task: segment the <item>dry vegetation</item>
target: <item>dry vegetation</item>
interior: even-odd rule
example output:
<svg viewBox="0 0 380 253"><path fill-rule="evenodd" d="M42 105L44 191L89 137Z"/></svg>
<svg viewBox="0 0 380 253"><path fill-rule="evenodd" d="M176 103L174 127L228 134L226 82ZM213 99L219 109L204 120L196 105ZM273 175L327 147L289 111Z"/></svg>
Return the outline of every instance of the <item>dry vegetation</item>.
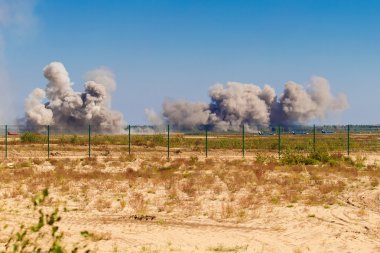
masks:
<svg viewBox="0 0 380 253"><path fill-rule="evenodd" d="M337 250L348 243L348 238L353 235L365 242L365 250L379 249L380 202L379 193L380 167L375 163L366 165L359 156L355 161L339 155L315 154L302 158L294 154L286 154L280 162L268 155L256 155L255 159L229 159L217 158L207 159L196 157L170 159L153 153L148 156L136 156L123 153L116 159L107 157L86 159L36 159L4 161L0 165L0 226L0 253L10 231L18 225L20 219L29 223L33 217L28 210L30 199L47 187L51 194L49 200L43 205L62 208L62 227L66 235L65 243L72 244L76 235L83 230L89 231L87 237L91 238L90 250L101 252L245 252L273 252L280 249L284 252L318 252L320 248ZM323 237L319 243L307 238L299 242L295 238L300 237L305 229L313 231L317 226L329 228L324 232L343 240L334 246L328 237ZM219 233L220 241L203 241L194 234L192 238L186 238L186 225L190 229L202 231L202 226L210 233ZM241 234L249 233L255 238L261 227L261 233L268 232L268 239L250 239L223 238L229 230L241 230ZM170 234L164 239L159 235L172 229L182 236ZM144 232L133 234L133 228L142 225ZM271 235L282 239L272 244ZM154 244L158 237L161 240L176 240ZM354 244L349 244L347 250L355 249ZM295 234L286 239L287 232ZM151 234L146 231L152 229Z"/></svg>

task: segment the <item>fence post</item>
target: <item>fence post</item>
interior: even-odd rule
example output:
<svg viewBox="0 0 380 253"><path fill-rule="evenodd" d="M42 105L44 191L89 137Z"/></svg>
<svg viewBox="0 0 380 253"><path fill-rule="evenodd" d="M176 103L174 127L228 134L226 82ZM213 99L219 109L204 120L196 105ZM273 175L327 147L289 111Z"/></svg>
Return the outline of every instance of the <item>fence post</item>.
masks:
<svg viewBox="0 0 380 253"><path fill-rule="evenodd" d="M316 127L314 123L313 128L313 150L315 153L316 149Z"/></svg>
<svg viewBox="0 0 380 253"><path fill-rule="evenodd" d="M129 124L128 129L128 150L130 156L131 153L131 127Z"/></svg>
<svg viewBox="0 0 380 253"><path fill-rule="evenodd" d="M205 131L205 147L206 159L208 156L208 131L207 126L206 124Z"/></svg>
<svg viewBox="0 0 380 253"><path fill-rule="evenodd" d="M8 156L8 127L9 126L5 125L5 157L7 160Z"/></svg>
<svg viewBox="0 0 380 253"><path fill-rule="evenodd" d="M91 125L89 125L88 128L88 144L89 142L88 149L88 157L91 158Z"/></svg>
<svg viewBox="0 0 380 253"><path fill-rule="evenodd" d="M244 123L242 126L242 153L244 159L245 156L245 132Z"/></svg>
<svg viewBox="0 0 380 253"><path fill-rule="evenodd" d="M350 126L348 123L347 128L347 153L349 157L350 155Z"/></svg>
<svg viewBox="0 0 380 253"><path fill-rule="evenodd" d="M47 140L48 144L47 142L48 146L48 159L50 159L50 125L48 125L47 128L47 136L48 134L47 138L48 136Z"/></svg>
<svg viewBox="0 0 380 253"><path fill-rule="evenodd" d="M280 160L281 157L281 125L279 125L278 128L278 154Z"/></svg>
<svg viewBox="0 0 380 253"><path fill-rule="evenodd" d="M170 127L168 123L167 128L167 160L171 159L170 158Z"/></svg>

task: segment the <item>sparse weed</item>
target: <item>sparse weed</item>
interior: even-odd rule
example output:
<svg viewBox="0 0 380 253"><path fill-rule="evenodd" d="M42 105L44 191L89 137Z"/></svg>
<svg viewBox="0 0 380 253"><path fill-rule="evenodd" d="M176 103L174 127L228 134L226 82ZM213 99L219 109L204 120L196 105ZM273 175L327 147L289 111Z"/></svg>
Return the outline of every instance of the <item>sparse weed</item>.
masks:
<svg viewBox="0 0 380 253"><path fill-rule="evenodd" d="M248 249L248 245L238 246L234 246L230 247L220 244L218 245L213 247L209 247L208 250L208 251L219 252L233 252L246 251Z"/></svg>
<svg viewBox="0 0 380 253"><path fill-rule="evenodd" d="M146 205L143 194L141 193L134 192L130 197L129 200L129 204L136 212L136 213L140 214L145 213L146 207Z"/></svg>
<svg viewBox="0 0 380 253"><path fill-rule="evenodd" d="M84 248L87 246L76 244L78 245L69 252L68 247L63 244L64 233L60 231L59 224L61 220L59 213L59 209L55 208L53 212L47 212L43 206L49 194L48 190L46 188L33 199L33 210L39 214L38 222L30 226L24 225L25 224L20 225L18 231L11 234L5 245L5 250L1 253L6 253L11 252L15 253L30 252L50 252L54 253L73 252L79 252L79 250L86 252L90 252L90 250Z"/></svg>

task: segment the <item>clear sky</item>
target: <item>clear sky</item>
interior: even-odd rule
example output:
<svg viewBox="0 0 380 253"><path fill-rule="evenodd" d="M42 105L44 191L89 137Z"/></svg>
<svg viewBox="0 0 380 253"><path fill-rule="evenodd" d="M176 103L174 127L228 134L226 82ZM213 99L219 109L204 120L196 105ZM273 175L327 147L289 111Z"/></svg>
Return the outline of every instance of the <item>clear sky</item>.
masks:
<svg viewBox="0 0 380 253"><path fill-rule="evenodd" d="M254 83L260 85L269 84L276 88L277 93L281 93L285 82L291 80L304 84L308 84L310 76L319 75L328 79L335 94L343 91L348 97L350 108L339 116L334 116L326 121L334 123L379 123L380 93L380 1L360 0L195 0L71 0L60 1L49 0L14 1L29 2L30 13L26 15L23 28L17 29L11 25L3 25L0 38L3 54L2 60L8 73L15 115L22 116L25 97L36 87L45 87L46 81L42 75L42 68L52 61L60 61L64 63L77 90L82 90L84 72L100 66L107 66L116 74L118 86L112 101L113 108L123 112L128 123L135 124L148 123L143 109L152 108L159 112L164 98L185 99L196 101L208 101L208 87L217 82L237 81ZM2 13L0 9L0 25Z"/></svg>

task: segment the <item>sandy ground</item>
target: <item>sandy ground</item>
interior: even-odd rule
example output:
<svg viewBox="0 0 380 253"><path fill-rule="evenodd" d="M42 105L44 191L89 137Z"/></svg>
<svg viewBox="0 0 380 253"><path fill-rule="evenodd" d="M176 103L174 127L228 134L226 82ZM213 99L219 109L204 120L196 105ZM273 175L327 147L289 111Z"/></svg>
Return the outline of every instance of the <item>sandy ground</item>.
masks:
<svg viewBox="0 0 380 253"><path fill-rule="evenodd" d="M179 168L162 181L154 183L161 176L136 176L136 178L114 179L107 178L83 179L79 176L77 182L55 176L49 182L50 174L60 166L69 169L71 165L45 162L18 169L18 165L21 161L7 161L0 169L3 176L0 180L0 226L0 252L12 229L22 223L30 224L36 221L36 215L30 207L30 197L44 187L51 189L51 205L60 206L62 219L59 224L60 229L65 232L64 242L69 245L81 240L80 232L86 230L98 235L89 242L91 250L98 252L335 252L380 252L380 188L378 184L369 184L369 178L379 180L378 169L353 175L340 174L339 169L330 173L318 172L319 180L332 180L344 180L346 187L339 192L317 193L329 195L334 201L310 203L301 200L295 201L264 201L271 193L271 183L280 178L296 177L302 173L311 175L302 177L300 182L312 176L312 168L303 167L295 174L286 172L286 168L275 168L265 174L264 179L260 181L257 175L254 183L246 182L240 184L243 189L255 189L257 199L246 205L231 205L233 215L223 215L225 203L238 203L237 199L245 194L238 182L235 190L224 190L222 175L212 171L221 169L230 159L224 157L219 159L214 158L215 163L211 169L197 172L201 175L219 175L223 190L209 197L207 189L197 190L195 194L185 190L176 193L180 199L173 209L168 210L170 195L164 192L163 186L182 169L187 173L187 166L203 169L207 165L203 158L193 164L184 159ZM138 171L150 164L170 166L177 161L173 158L170 164L160 157L146 163L147 157L139 157L116 165L111 162L102 167L104 175L123 172L128 168ZM143 192L147 206L142 213L132 203L131 192ZM243 161L231 161L229 166L239 172L240 167L248 168L261 166L247 159ZM99 163L80 166L78 170L98 170ZM137 214L154 216L153 220L140 220L130 215ZM98 198L111 199L105 207L99 207ZM284 184L277 190L285 195L291 185ZM180 189L182 180L188 180L187 176L175 177L180 181L173 183ZM223 206L219 209L209 206L213 204ZM317 183L311 180L308 184L314 187ZM32 175L27 174L26 170L34 170ZM206 182L191 181L195 184L201 184ZM80 188L82 184L86 184L85 190ZM12 175L19 180L11 181ZM120 199L126 199L126 203L122 204ZM22 171L22 175L17 174L17 170ZM375 155L370 161L376 161ZM215 187L215 182L208 187ZM63 205L67 210L62 211Z"/></svg>
<svg viewBox="0 0 380 253"><path fill-rule="evenodd" d="M162 217L160 221L134 221L123 215L112 214L104 215L93 212L70 212L64 214L61 228L66 231L66 236L73 240L79 240L79 234L84 228L90 231L99 231L108 235L106 239L95 242L93 248L101 252L211 252L215 251L236 252L380 252L380 227L379 198L380 190L364 192L347 200L347 206L334 206L330 208L297 206L291 207L263 207L256 219L244 223L212 222L200 219L196 220L167 219ZM1 222L9 223L26 219L26 215L22 213L15 214L4 209L1 213ZM364 214L359 214L363 207L367 210Z"/></svg>

